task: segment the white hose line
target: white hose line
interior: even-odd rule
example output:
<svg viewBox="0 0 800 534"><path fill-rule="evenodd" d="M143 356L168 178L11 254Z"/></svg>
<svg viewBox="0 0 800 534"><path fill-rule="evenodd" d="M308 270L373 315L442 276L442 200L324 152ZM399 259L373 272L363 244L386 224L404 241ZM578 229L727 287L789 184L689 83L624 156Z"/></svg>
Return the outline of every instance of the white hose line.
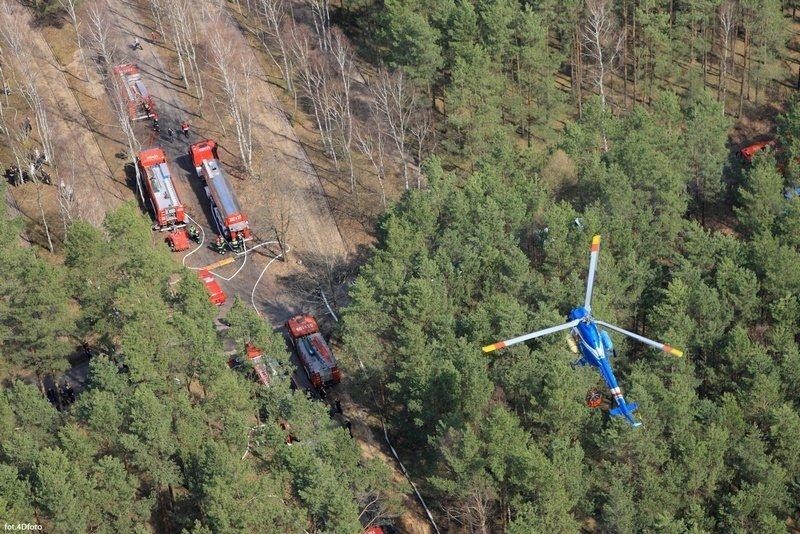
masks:
<svg viewBox="0 0 800 534"><path fill-rule="evenodd" d="M282 257L284 253L282 252L276 256L277 257L272 258L264 268L256 281L251 292L251 303L254 309L259 316L263 315L258 309L255 304L254 297L257 286L271 264L276 260ZM287 244L286 254L291 250L291 246Z"/></svg>
<svg viewBox="0 0 800 534"><path fill-rule="evenodd" d="M246 241L243 245L244 247L244 259L241 265L237 271L230 277L226 278L210 270L210 272L216 276L226 281L229 281L239 274L239 273L244 267L247 261L247 256Z"/></svg>
<svg viewBox="0 0 800 534"><path fill-rule="evenodd" d="M204 230L201 225L187 214L186 213L186 218L188 218L193 224L194 222L195 227L200 229L201 234L201 238L199 243L197 247L183 256L182 261L182 266L187 267L185 263L187 258L191 255L198 251L202 247L204 242L205 234ZM188 267L189 269L194 270L198 270L201 268L192 267Z"/></svg>
<svg viewBox="0 0 800 534"><path fill-rule="evenodd" d="M205 236L205 232L202 226L190 216L186 213L186 217L201 231L201 238L197 247L183 256L182 261L183 266L191 270L199 270L203 267L187 267L185 262L188 257L196 252L203 247ZM245 241L244 261L236 272L230 277L226 278L213 271L209 271L219 278L226 281L230 281L239 274L244 267L247 261L247 254L246 243Z"/></svg>

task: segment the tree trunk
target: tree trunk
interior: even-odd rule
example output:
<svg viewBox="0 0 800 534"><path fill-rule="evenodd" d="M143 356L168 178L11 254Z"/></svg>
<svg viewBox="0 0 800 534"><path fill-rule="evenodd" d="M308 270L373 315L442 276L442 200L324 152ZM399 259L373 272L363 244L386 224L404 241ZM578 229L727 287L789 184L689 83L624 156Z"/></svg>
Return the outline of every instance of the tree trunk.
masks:
<svg viewBox="0 0 800 534"><path fill-rule="evenodd" d="M582 116L582 61L579 36L576 29L574 40L575 44L576 64L576 82L579 116Z"/></svg>
<svg viewBox="0 0 800 534"><path fill-rule="evenodd" d="M638 57L636 53L636 21L635 4L634 2L632 13L632 36L631 41L633 57L633 69L632 92L633 105L635 106L637 101L637 89L638 67Z"/></svg>
<svg viewBox="0 0 800 534"><path fill-rule="evenodd" d="M647 93L648 105L652 105L652 99L654 83L655 75L655 67L654 50L651 43L651 46L649 47L648 56L648 84Z"/></svg>
<svg viewBox="0 0 800 534"><path fill-rule="evenodd" d="M743 109L744 95L748 71L748 56L750 41L749 29L745 26L745 45L743 57L742 76L740 87L738 117L742 116Z"/></svg>
<svg viewBox="0 0 800 534"><path fill-rule="evenodd" d="M708 60L708 54L707 47L704 46L703 50L702 67L702 84L705 88L706 85ZM706 28L704 28L702 33L703 41L705 41L706 37Z"/></svg>
<svg viewBox="0 0 800 534"><path fill-rule="evenodd" d="M623 83L623 106L626 110L628 107L628 70L627 47L627 36L623 41L622 45ZM623 28L628 28L628 9L627 5L623 5Z"/></svg>
<svg viewBox="0 0 800 534"><path fill-rule="evenodd" d="M37 190L37 205L39 209L42 220L45 233L47 240L49 252L54 253L54 248L51 236L41 200L41 184L37 182L36 186ZM31 169L31 175L34 176L34 171L35 170Z"/></svg>

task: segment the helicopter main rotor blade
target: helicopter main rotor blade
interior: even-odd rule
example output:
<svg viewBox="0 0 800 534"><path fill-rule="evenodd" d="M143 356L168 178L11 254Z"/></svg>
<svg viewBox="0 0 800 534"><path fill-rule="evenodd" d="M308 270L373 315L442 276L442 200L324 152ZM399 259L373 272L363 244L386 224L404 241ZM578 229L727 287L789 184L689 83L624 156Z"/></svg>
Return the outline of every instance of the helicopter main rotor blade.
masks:
<svg viewBox="0 0 800 534"><path fill-rule="evenodd" d="M504 348L508 346L512 345L560 331L572 328L578 325L582 319L577 319L567 323L551 327L510 339L482 347L483 352L487 353Z"/></svg>
<svg viewBox="0 0 800 534"><path fill-rule="evenodd" d="M595 235L592 239L590 250L590 259L589 270L587 278L587 286L584 306L587 310L591 311L591 303L593 287L600 246L601 235Z"/></svg>
<svg viewBox="0 0 800 534"><path fill-rule="evenodd" d="M653 347L678 357L683 356L683 351L666 344L655 341L631 332L611 324L599 320L595 320L596 323L602 325L615 331L628 336L636 340Z"/></svg>

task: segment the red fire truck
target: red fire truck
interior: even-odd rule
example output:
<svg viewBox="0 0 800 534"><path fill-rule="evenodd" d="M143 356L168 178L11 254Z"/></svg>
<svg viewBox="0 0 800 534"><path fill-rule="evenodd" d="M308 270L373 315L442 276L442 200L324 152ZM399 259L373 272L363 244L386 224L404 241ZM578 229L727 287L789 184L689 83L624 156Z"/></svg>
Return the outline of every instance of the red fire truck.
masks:
<svg viewBox="0 0 800 534"><path fill-rule="evenodd" d="M154 229L165 231L173 231L177 228L185 226L185 209L178 196L167 161L164 151L160 148L155 148L139 152L137 162L153 212L155 220Z"/></svg>
<svg viewBox="0 0 800 534"><path fill-rule="evenodd" d="M293 317L286 322L286 327L296 352L313 386L318 389L324 386L338 384L341 379L341 372L338 367L335 357L320 332L316 320L310 315L301 314Z"/></svg>
<svg viewBox="0 0 800 534"><path fill-rule="evenodd" d="M123 103L126 105L130 120L152 119L157 122L158 116L154 100L147 90L143 82L138 66L134 64L122 64L114 67L112 70L116 86Z"/></svg>
<svg viewBox="0 0 800 534"><path fill-rule="evenodd" d="M232 242L241 238L246 241L252 240L252 236L248 221L241 209L234 191L223 171L217 155L217 144L211 140L205 140L189 146L189 154L197 174L203 181L206 194L210 202L215 224L220 235Z"/></svg>

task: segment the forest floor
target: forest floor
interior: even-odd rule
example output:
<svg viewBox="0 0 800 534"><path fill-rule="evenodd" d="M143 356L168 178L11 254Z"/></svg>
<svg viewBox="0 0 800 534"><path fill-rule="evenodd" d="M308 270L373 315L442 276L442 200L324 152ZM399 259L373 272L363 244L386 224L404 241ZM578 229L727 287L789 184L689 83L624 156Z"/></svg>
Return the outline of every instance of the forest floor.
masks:
<svg viewBox="0 0 800 534"><path fill-rule="evenodd" d="M353 158L358 177L355 193L350 191L350 185L345 178L347 164L340 160L338 169L324 151L316 124L311 116L303 112L286 89L281 70L257 39L247 15L236 11L231 5L231 13L248 39L249 44L265 75L264 80L275 98L275 103L284 111L284 116L291 116L294 133L321 183L332 214L343 238L348 253L356 264L362 258L366 250L374 241L374 224L384 209L380 200L379 185L368 164L358 152L354 151ZM395 168L390 164L387 171L389 175L385 185L387 199L399 198L403 190ZM354 93L366 90L364 71L375 70L368 64L356 56L355 60ZM295 0L293 9L299 12L305 7ZM359 115L358 105L353 113Z"/></svg>
<svg viewBox="0 0 800 534"><path fill-rule="evenodd" d="M75 200L73 216L80 217L96 225L101 223L107 210L117 205L131 195L122 179L112 171L104 157L93 132L87 115L71 89L68 78L75 75L63 68L54 55L51 47L40 32L32 29L30 11L14 3L10 8L18 24L21 41L31 55L30 72L23 72L21 65L15 65L18 75L34 81L45 108L54 152L50 167L57 171L52 173L72 187ZM38 227L43 210L50 226L56 228L61 224L58 218L58 191L56 187L28 183L10 189L8 193L13 199L15 208ZM27 116L33 121L33 112ZM42 205L42 211L38 206L39 201Z"/></svg>

